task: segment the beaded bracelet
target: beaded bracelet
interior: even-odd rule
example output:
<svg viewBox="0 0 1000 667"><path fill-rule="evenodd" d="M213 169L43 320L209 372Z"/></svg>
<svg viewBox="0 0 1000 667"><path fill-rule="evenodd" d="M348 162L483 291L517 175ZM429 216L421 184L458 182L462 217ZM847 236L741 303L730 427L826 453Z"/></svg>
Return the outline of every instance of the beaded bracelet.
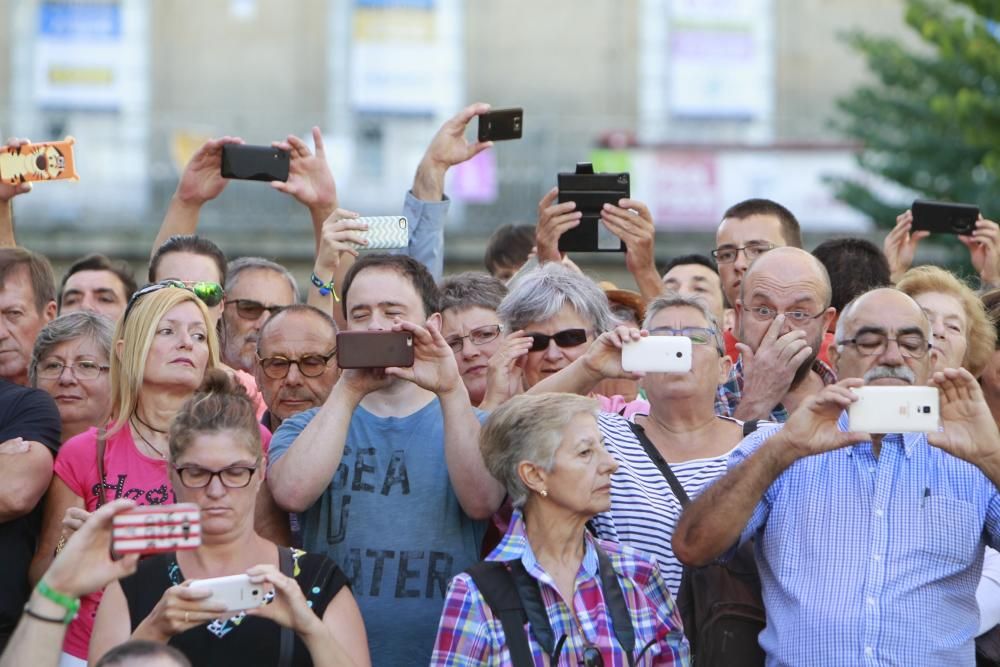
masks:
<svg viewBox="0 0 1000 667"><path fill-rule="evenodd" d="M335 285L332 279L328 282L324 282L314 273L312 273L310 279L313 285L318 288L318 290L321 296L327 296L332 295L338 303L340 300L335 290Z"/></svg>
<svg viewBox="0 0 1000 667"><path fill-rule="evenodd" d="M62 621L63 623L68 624L75 618L79 610L81 600L53 590L42 578L35 587L36 593L61 606L66 610L66 614ZM40 620L51 620L46 617L43 617L33 612L27 614ZM26 608L26 612L30 611Z"/></svg>

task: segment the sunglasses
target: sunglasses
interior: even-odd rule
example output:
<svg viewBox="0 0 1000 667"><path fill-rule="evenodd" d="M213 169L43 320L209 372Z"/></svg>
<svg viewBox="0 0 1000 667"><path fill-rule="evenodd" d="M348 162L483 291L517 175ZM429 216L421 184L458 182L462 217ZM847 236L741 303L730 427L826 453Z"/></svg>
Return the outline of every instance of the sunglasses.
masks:
<svg viewBox="0 0 1000 667"><path fill-rule="evenodd" d="M215 282L199 281L164 280L159 282L146 285L135 292L129 300L123 317L123 321L127 319L136 302L143 296L170 287L188 290L193 293L208 307L213 307L222 302L225 293L221 285Z"/></svg>
<svg viewBox="0 0 1000 667"><path fill-rule="evenodd" d="M243 319L250 320L258 320L266 310L271 317L284 308L286 306L267 306L257 301L248 299L226 300L226 306L235 305L238 316Z"/></svg>
<svg viewBox="0 0 1000 667"><path fill-rule="evenodd" d="M529 351L534 352L541 351L547 349L550 341L555 341L556 345L561 348L569 348L578 346L587 342L588 334L587 330L578 328L563 330L551 335L536 333L527 333L526 335L532 338L532 344Z"/></svg>

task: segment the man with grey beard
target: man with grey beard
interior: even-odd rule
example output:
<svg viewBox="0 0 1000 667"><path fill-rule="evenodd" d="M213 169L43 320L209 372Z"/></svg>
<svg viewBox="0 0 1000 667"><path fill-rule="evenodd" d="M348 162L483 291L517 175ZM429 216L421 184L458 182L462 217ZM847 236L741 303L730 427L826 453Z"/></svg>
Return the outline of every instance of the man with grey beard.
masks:
<svg viewBox="0 0 1000 667"><path fill-rule="evenodd" d="M760 419L781 422L804 400L837 379L830 367L817 358L827 328L837 315L830 303L832 290L827 272L821 263L808 252L792 246L774 249L756 258L742 279L735 308L740 357L734 365L728 380L721 389L716 405L717 413L745 421Z"/></svg>
<svg viewBox="0 0 1000 667"><path fill-rule="evenodd" d="M770 664L795 665L918 665L975 664L973 639L979 623L976 595L986 546L1000 547L1000 432L975 378L964 368L933 372L929 322L916 301L894 288L882 288L863 294L844 308L829 355L842 379L804 400L785 424L765 427L746 438L730 456L728 473L708 488L685 510L672 537L675 555L688 566L705 564L753 538L768 623L758 639ZM928 382L940 392L940 429L932 433L876 434L849 432L847 409L859 397L851 390L864 385L922 386Z"/></svg>

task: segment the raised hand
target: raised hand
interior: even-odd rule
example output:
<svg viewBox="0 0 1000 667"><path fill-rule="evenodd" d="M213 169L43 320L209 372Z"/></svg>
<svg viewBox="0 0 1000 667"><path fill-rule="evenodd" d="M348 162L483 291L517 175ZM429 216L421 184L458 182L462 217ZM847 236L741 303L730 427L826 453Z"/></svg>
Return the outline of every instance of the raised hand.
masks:
<svg viewBox="0 0 1000 667"><path fill-rule="evenodd" d="M872 439L869 434L857 432L841 432L838 427L838 421L842 412L858 399L850 389L863 386L863 380L859 378L849 378L825 387L818 393L807 398L790 416L784 427L779 433L783 443L793 449L798 458L822 453Z"/></svg>
<svg viewBox="0 0 1000 667"><path fill-rule="evenodd" d="M927 435L930 444L981 468L987 460L997 461L1000 457L1000 432L987 404L979 384L968 370L948 368L933 374L930 384L939 388L940 400L940 415L942 430Z"/></svg>
<svg viewBox="0 0 1000 667"><path fill-rule="evenodd" d="M746 419L766 418L770 412L782 399L789 390L797 370L813 351L807 342L804 331L794 329L782 335L780 332L785 320L784 314L779 314L770 325L756 352L744 343L736 343L743 362L744 382L741 400L736 413L737 418Z"/></svg>
<svg viewBox="0 0 1000 667"><path fill-rule="evenodd" d="M625 258L627 267L633 275L651 267L655 270L654 246L655 230L652 216L645 204L637 200L622 198L617 205L605 204L600 214L602 222L625 243L627 250Z"/></svg>
<svg viewBox="0 0 1000 667"><path fill-rule="evenodd" d="M485 394L479 405L479 409L490 410L498 407L511 398L523 392L523 365L533 341L530 336L526 336L522 329L507 336L489 360L487 370L487 386Z"/></svg>
<svg viewBox="0 0 1000 667"><path fill-rule="evenodd" d="M929 236L931 232L924 230L912 231L913 218L912 211L908 210L896 217L896 225L886 237L882 246L889 265L892 282L897 282L912 264L918 242Z"/></svg>
<svg viewBox="0 0 1000 667"><path fill-rule="evenodd" d="M414 365L408 368L390 367L385 369L386 375L405 379L429 391L442 395L464 386L460 376L454 354L441 333L436 321L432 320L424 327L405 321L397 321L393 326L393 331L408 331L413 335Z"/></svg>
<svg viewBox="0 0 1000 667"><path fill-rule="evenodd" d="M968 248L972 263L984 284L995 286L1000 285L1000 225L990 220L985 219L980 215L972 235L958 237L959 241Z"/></svg>
<svg viewBox="0 0 1000 667"><path fill-rule="evenodd" d="M221 138L209 140L199 148L184 169L174 197L187 206L199 206L219 196L229 181L221 176L222 149L225 144L244 144L242 138L226 136Z"/></svg>
<svg viewBox="0 0 1000 667"><path fill-rule="evenodd" d="M337 208L338 200L335 181L327 160L320 127L312 127L312 135L316 151L315 156L303 141L294 135L289 135L285 141L272 143L274 147L288 151L290 155L289 176L287 182L275 181L271 182L272 188L290 195L312 211L317 210L327 214Z"/></svg>
<svg viewBox="0 0 1000 667"><path fill-rule="evenodd" d="M0 204L5 204L17 196L28 192L33 188L30 182L12 185L6 183L0 182ZM17 148L24 145L31 144L29 139L11 138L6 141L6 147Z"/></svg>
<svg viewBox="0 0 1000 667"><path fill-rule="evenodd" d="M595 378L617 378L638 380L643 377L643 373L625 371L621 365L622 350L624 346L638 341L643 337L649 336L647 331L621 325L600 335L584 354L582 363Z"/></svg>
<svg viewBox="0 0 1000 667"><path fill-rule="evenodd" d="M536 227L536 250L537 258L540 264L547 262L559 262L563 259L558 247L559 238L567 231L578 226L582 217L582 213L576 210L575 202L555 203L558 197L558 188L552 188L541 200L538 207L538 221Z"/></svg>
<svg viewBox="0 0 1000 667"><path fill-rule="evenodd" d="M339 267L343 252L355 258L359 255L354 243L361 246L367 245L367 241L361 233L369 228L367 224L356 221L357 213L343 209L337 209L323 222L316 262L317 266L332 273Z"/></svg>
<svg viewBox="0 0 1000 667"><path fill-rule="evenodd" d="M482 151L492 146L494 142L468 142L465 137L466 128L470 121L477 116L489 111L490 105L483 103L476 103L466 107L444 123L432 139L418 167L413 186L413 195L424 201L439 201L443 198L444 176L449 168L470 159Z"/></svg>
<svg viewBox="0 0 1000 667"><path fill-rule="evenodd" d="M323 627L321 619L308 605L299 585L295 580L281 573L274 565L262 564L249 569L246 573L254 584L268 584L272 586L275 594L272 600L267 604L247 611L247 615L258 616L269 619L282 626L290 628L298 634L304 634Z"/></svg>

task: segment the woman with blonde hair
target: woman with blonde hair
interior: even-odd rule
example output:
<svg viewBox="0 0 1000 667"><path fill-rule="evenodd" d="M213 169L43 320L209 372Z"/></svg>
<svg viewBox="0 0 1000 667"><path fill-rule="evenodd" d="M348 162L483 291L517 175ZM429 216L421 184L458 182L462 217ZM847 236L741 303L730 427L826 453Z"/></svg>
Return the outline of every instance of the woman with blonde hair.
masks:
<svg viewBox="0 0 1000 667"><path fill-rule="evenodd" d="M116 328L110 365L111 407L109 423L90 429L64 442L55 461L53 478L46 500L40 544L31 570L35 578L41 575L70 534L95 510L106 502L125 496L141 505L174 503L175 495L167 473L168 431L172 418L202 383L206 370L219 365L219 344L208 309L195 293L171 283L153 283L135 292ZM64 645L62 666L85 665L90 634L101 593L84 597L78 616L69 629ZM269 443L270 433L264 429L262 434Z"/></svg>
<svg viewBox="0 0 1000 667"><path fill-rule="evenodd" d="M912 297L924 311L931 323L933 354L935 361L935 370L963 367L978 378L986 368L994 351L997 334L982 301L973 290L951 273L936 266L924 265L909 269L898 281L897 288Z"/></svg>

